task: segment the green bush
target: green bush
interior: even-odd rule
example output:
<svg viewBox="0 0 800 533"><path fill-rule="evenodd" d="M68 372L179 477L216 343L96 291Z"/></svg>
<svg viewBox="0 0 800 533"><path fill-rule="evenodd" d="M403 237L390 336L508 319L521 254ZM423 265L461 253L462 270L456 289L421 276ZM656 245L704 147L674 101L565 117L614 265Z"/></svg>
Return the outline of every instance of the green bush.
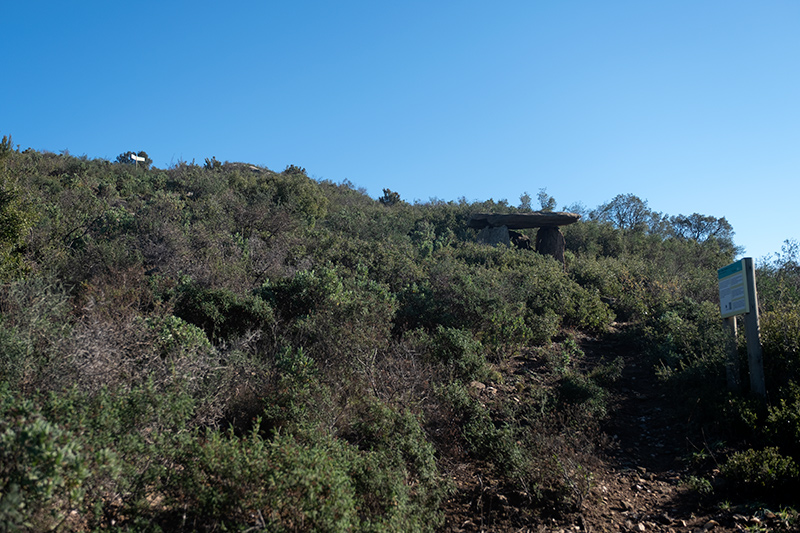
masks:
<svg viewBox="0 0 800 533"><path fill-rule="evenodd" d="M320 373L316 361L308 356L303 348L282 347L274 355L274 390L263 390L258 392L264 405L263 414L266 428L276 432L286 431L293 432L323 426L322 421L330 411L331 389L319 379Z"/></svg>
<svg viewBox="0 0 800 533"><path fill-rule="evenodd" d="M774 390L786 387L790 380L800 384L800 301L776 305L772 310L766 312L761 316L760 327L765 376L768 389Z"/></svg>
<svg viewBox="0 0 800 533"><path fill-rule="evenodd" d="M174 315L202 329L210 339L216 342L223 340L230 340L251 330L268 329L274 320L273 311L269 304L256 295L239 295L227 289L204 288L190 281L178 286Z"/></svg>
<svg viewBox="0 0 800 533"><path fill-rule="evenodd" d="M282 342L287 345L302 346L311 357L339 364L350 364L352 355L370 353L389 340L397 302L387 285L370 279L365 268L359 267L352 273L341 267L323 267L315 270L297 272L293 277L267 281L256 293L274 305L283 322Z"/></svg>
<svg viewBox="0 0 800 533"><path fill-rule="evenodd" d="M287 320L305 317L319 309L331 306L339 306L345 298L345 290L342 280L335 269L327 267L315 270L303 270L296 273L293 277L265 282L257 294L261 296L266 300L274 303L275 307L280 311L282 317Z"/></svg>
<svg viewBox="0 0 800 533"><path fill-rule="evenodd" d="M473 380L481 380L486 378L489 372L488 366L484 356L484 350L482 344L472 336L470 332L465 330L439 326L431 339L431 350L434 357L438 360L454 368L457 376L466 381Z"/></svg>
<svg viewBox="0 0 800 533"><path fill-rule="evenodd" d="M12 394L6 386L0 385L0 522L2 531L43 531L62 525L72 507L81 505L84 497L84 482L90 475L79 441L69 432L45 419L32 402Z"/></svg>
<svg viewBox="0 0 800 533"><path fill-rule="evenodd" d="M711 379L718 383L723 380L726 342L725 332L720 323L718 306L711 302L697 302L687 297L676 302L644 323L642 339L649 353L662 368L664 375L705 384Z"/></svg>
<svg viewBox="0 0 800 533"><path fill-rule="evenodd" d="M768 408L768 414L763 429L766 440L770 445L778 446L783 452L796 458L800 458L800 385L791 381L788 386L781 391L783 396L780 401Z"/></svg>
<svg viewBox="0 0 800 533"><path fill-rule="evenodd" d="M7 174L4 167L0 171L0 278L5 279L14 278L26 272L27 268L23 261L24 241L28 232L36 221L36 214L33 204L24 192L24 188Z"/></svg>
<svg viewBox="0 0 800 533"><path fill-rule="evenodd" d="M540 314L530 312L526 313L526 319L530 332L530 342L532 345L545 346L556 336L562 324L562 316L553 310L548 309Z"/></svg>
<svg viewBox="0 0 800 533"><path fill-rule="evenodd" d="M436 469L432 447L427 443L416 419L408 414L397 416L379 408L358 426L364 432L358 448L342 440L317 432L298 435L277 434L267 441L260 435L257 424L250 434L239 437L230 432L212 431L202 439L186 440L179 457L182 468L171 476L167 487L168 507L175 506L185 510L188 523L199 530L213 530L221 528L242 529L248 525L273 531L431 531L440 523L439 504L447 489Z"/></svg>
<svg viewBox="0 0 800 533"><path fill-rule="evenodd" d="M722 474L738 489L750 491L757 495L763 495L767 493L778 494L785 489L795 487L800 475L800 471L797 464L792 458L781 455L776 447L769 447L761 450L749 449L743 452L737 452L732 455L721 468Z"/></svg>
<svg viewBox="0 0 800 533"><path fill-rule="evenodd" d="M181 452L182 469L174 474L166 487L169 505L185 509L188 524L195 530L243 529L248 525L272 531L339 531L352 529L358 524L355 491L348 472L353 455L345 446L332 440L320 439L318 444L305 445L285 434L268 441L262 440L256 427L251 434L241 437L216 431L210 433L204 438L185 442L186 449Z"/></svg>
<svg viewBox="0 0 800 533"><path fill-rule="evenodd" d="M614 316L597 295L586 290L567 277L558 263L552 259L534 253L501 247L495 248L483 245L465 244L451 248L443 248L433 254L427 264L428 275L403 287L399 293L398 324L409 329L421 327L433 332L438 326L471 330L475 336L495 352L513 351L528 344L547 344L563 323L593 331L604 331Z"/></svg>
<svg viewBox="0 0 800 533"><path fill-rule="evenodd" d="M440 524L443 518L440 506L444 498L451 490L450 484L439 472L434 449L422 427L420 418L407 410L400 411L378 401L368 401L359 412L359 419L354 423L352 437L359 449L369 453L363 456L354 477L359 496L374 516L371 520L377 528L392 531L425 531Z"/></svg>
<svg viewBox="0 0 800 533"><path fill-rule="evenodd" d="M608 391L604 388L592 376L570 371L559 381L559 398L563 403L568 404L578 405L587 410L591 417L604 418L608 410Z"/></svg>
<svg viewBox="0 0 800 533"><path fill-rule="evenodd" d="M174 456L180 453L182 439L194 440L198 438L193 418L197 413L195 400L178 388L160 389L150 382L127 390L123 387L101 389L93 394L88 394L76 388L46 397L39 397L43 415L50 421L58 421L58 426L69 430L72 441L83 450L83 463L89 472L81 487L84 491L84 505L78 508L79 516L91 527L108 527L114 522L124 525L143 521L163 522L162 509L154 503L153 497L162 498L164 484L172 472L167 466L174 463Z"/></svg>
<svg viewBox="0 0 800 533"><path fill-rule="evenodd" d="M458 418L461 431L469 452L475 457L492 462L500 473L514 479L526 475L527 462L526 451L520 445L515 428L509 425L502 425L498 428L493 420L491 411L477 399L472 397L464 386L453 382L440 387L437 391L445 403L449 405Z"/></svg>
<svg viewBox="0 0 800 533"><path fill-rule="evenodd" d="M209 353L213 349L204 331L198 327L183 320L173 315L162 317L153 317L145 320L150 329L155 332L157 339L157 348L163 357L181 358L199 353Z"/></svg>

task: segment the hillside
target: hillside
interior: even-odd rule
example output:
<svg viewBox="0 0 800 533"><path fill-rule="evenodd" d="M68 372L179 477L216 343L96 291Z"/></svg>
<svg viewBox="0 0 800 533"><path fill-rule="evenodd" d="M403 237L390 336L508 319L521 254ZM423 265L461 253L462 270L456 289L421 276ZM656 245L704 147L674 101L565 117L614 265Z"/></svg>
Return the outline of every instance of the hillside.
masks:
<svg viewBox="0 0 800 533"><path fill-rule="evenodd" d="M27 150L21 153L4 137L0 153L0 516L9 531L379 531L672 530L796 527L800 418L800 253L791 239L775 260L758 266L768 403L727 391L715 271L735 259L734 231L723 217L656 213L634 195L619 194L597 208L565 207L584 216L565 228L565 264L530 250L479 244L467 221L473 213L524 213L534 209L526 192L515 207L504 200L407 202L389 189L376 201L351 184L312 180L296 165L279 172L247 164L208 160L160 170L121 154L116 162ZM553 210L557 201L540 190L540 207Z"/></svg>

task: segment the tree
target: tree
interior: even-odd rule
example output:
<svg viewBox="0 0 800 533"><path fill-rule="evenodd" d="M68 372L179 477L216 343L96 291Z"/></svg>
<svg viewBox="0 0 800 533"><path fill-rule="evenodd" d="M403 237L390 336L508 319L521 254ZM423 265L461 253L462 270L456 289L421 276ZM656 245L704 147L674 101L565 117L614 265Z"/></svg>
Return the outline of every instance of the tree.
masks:
<svg viewBox="0 0 800 533"><path fill-rule="evenodd" d="M222 163L212 156L212 158L206 158L205 161L204 168L207 170L220 170L222 167Z"/></svg>
<svg viewBox="0 0 800 533"><path fill-rule="evenodd" d="M564 211L578 214L584 217L588 216L590 210L582 202L578 201L567 206L562 208Z"/></svg>
<svg viewBox="0 0 800 533"><path fill-rule="evenodd" d="M0 160L6 159L13 151L12 144L12 139L10 135L6 136L5 135L2 137L2 141L0 141Z"/></svg>
<svg viewBox="0 0 800 533"><path fill-rule="evenodd" d="M532 207L531 203L532 199L526 190L520 197L520 202L519 209L525 211L532 211Z"/></svg>
<svg viewBox="0 0 800 533"><path fill-rule="evenodd" d="M400 194L391 190L387 188L383 188L383 195L377 200L382 204L386 206L392 206L402 202Z"/></svg>
<svg viewBox="0 0 800 533"><path fill-rule="evenodd" d="M145 151L140 151L137 153L132 151L128 151L118 155L115 162L119 164L128 164L132 165L141 166L146 170L148 169L153 162L149 157ZM138 161L138 162L131 158L132 155L137 157L144 158L144 161Z"/></svg>
<svg viewBox="0 0 800 533"><path fill-rule="evenodd" d="M615 197L609 202L600 206L589 214L592 219L613 223L617 227L624 230L646 231L649 227L649 223L653 217L654 213L648 208L647 202L632 194L620 194Z"/></svg>
<svg viewBox="0 0 800 533"><path fill-rule="evenodd" d="M682 215L671 217L670 220L674 234L680 238L694 240L698 242L704 242L712 237L725 241L732 241L733 233L733 229L729 222L723 217L721 218L694 213L688 216Z"/></svg>
<svg viewBox="0 0 800 533"><path fill-rule="evenodd" d="M537 197L541 207L541 211L547 212L551 212L555 209L556 205L556 200L552 196L548 195L545 188L540 188Z"/></svg>
<svg viewBox="0 0 800 533"><path fill-rule="evenodd" d="M292 164L287 166L283 172L284 174L293 175L299 175L307 177L307 173L305 167L296 166Z"/></svg>

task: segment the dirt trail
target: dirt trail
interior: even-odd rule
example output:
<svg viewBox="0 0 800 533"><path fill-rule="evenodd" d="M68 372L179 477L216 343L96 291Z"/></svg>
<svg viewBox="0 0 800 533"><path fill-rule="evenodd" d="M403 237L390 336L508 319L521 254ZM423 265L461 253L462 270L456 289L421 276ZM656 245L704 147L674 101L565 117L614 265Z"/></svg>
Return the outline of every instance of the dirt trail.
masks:
<svg viewBox="0 0 800 533"><path fill-rule="evenodd" d="M678 417L675 402L657 379L652 369L637 352L623 330L599 339L585 339L582 345L588 364L603 358L622 356L625 362L621 377L612 389L614 396L612 413L603 427L611 442L602 460L600 470L595 473L596 481L583 512L583 519L586 529L593 531L664 531L725 530L716 514L703 507L699 494L687 485L688 474L685 461L694 448L685 423Z"/></svg>
<svg viewBox="0 0 800 533"><path fill-rule="evenodd" d="M635 348L632 340L626 333L624 324L613 332L598 338L584 337L579 344L585 355L583 362L588 368L621 355L625 363L621 377L613 387L610 415L602 427L609 443L592 466L593 482L589 495L584 500L581 512L561 519L543 519L539 513L533 513L503 494L487 495L486 481L477 471L463 472L456 476L459 493L447 510L447 522L442 531L452 532L503 531L551 531L564 533L595 532L684 532L771 531L769 520L738 514L732 509L723 510L690 487L690 471L686 459L700 449L702 438L692 439L688 424L679 417L676 403ZM475 501L481 497L501 512L488 522L476 512Z"/></svg>

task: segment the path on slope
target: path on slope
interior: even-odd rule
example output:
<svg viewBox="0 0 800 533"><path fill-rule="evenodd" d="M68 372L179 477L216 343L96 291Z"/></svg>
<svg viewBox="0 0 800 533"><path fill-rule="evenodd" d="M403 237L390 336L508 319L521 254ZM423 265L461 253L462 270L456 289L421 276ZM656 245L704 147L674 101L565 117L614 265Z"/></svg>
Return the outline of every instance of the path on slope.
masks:
<svg viewBox="0 0 800 533"><path fill-rule="evenodd" d="M582 515L583 526L590 531L687 531L716 529L723 530L716 516L701 506L700 495L689 487L685 460L697 447L689 437L689 429L678 413L676 402L658 380L652 367L637 350L623 327L613 333L598 339L587 338L581 343L588 364L596 363L603 358L622 356L625 362L621 378L612 386L613 409L603 428L611 443L601 461L599 471L595 471L596 481Z"/></svg>
<svg viewBox="0 0 800 533"><path fill-rule="evenodd" d="M612 400L609 418L602 426L608 445L598 453L596 464L592 465L593 481L589 495L585 498L580 512L562 519L550 519L524 524L517 520L506 520L495 516L486 527L484 518L475 516L474 495L487 492L480 474L458 476L459 493L472 496L472 517L466 508L450 506L444 531L452 532L493 531L551 531L564 533L593 532L707 532L744 531L754 520L718 508L691 487L687 458L702 448L702 443L693 441L688 422L680 417L678 406L652 368L637 351L625 325L618 325L613 331L600 337L582 337L579 344L585 355L582 364L588 368L621 356L624 360L622 376L611 388ZM511 509L507 516L532 516L521 509Z"/></svg>

